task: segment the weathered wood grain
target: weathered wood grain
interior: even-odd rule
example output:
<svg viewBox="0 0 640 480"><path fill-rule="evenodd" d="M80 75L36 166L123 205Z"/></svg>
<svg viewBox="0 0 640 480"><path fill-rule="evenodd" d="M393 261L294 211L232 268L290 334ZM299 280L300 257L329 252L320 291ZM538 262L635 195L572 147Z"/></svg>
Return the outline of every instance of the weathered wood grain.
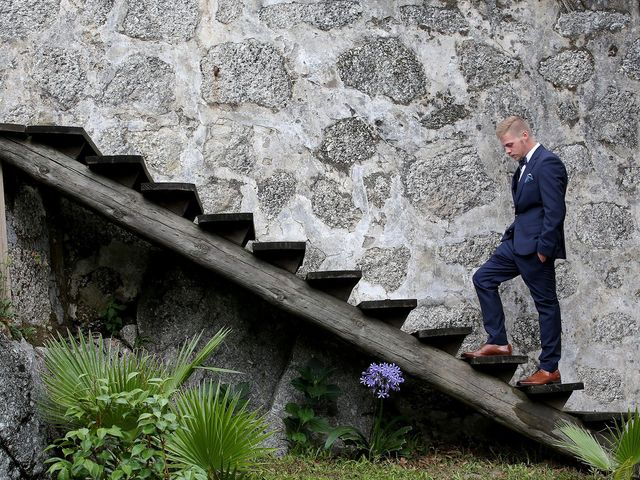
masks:
<svg viewBox="0 0 640 480"><path fill-rule="evenodd" d="M11 287L9 271L8 254L8 243L5 205L4 180L2 166L0 163L0 299L5 300L11 300Z"/></svg>

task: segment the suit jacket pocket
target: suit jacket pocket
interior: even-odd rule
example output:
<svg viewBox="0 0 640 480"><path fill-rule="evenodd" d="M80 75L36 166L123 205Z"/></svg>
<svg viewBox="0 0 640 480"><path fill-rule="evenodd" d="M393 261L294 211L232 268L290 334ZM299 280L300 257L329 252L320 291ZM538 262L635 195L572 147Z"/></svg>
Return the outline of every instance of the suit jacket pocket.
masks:
<svg viewBox="0 0 640 480"><path fill-rule="evenodd" d="M520 222L518 226L519 232L523 235L529 238L533 238L537 239L541 233L542 227L542 223L538 222Z"/></svg>

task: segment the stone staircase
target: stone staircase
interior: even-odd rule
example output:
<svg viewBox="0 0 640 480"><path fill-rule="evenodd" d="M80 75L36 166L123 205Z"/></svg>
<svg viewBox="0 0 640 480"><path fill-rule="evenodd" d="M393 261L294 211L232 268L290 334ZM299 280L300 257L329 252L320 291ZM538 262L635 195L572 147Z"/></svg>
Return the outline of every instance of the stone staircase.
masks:
<svg viewBox="0 0 640 480"><path fill-rule="evenodd" d="M464 338L472 332L471 326L420 330L410 335L399 330L409 313L417 306L417 299L384 299L360 302L355 308L346 301L363 274L358 270L315 271L307 273L302 287L295 275L304 258L306 243L299 241L260 241L256 239L253 217L251 212L204 214L195 184L153 181L141 155L102 155L83 128L63 126L30 126L0 123L0 159L106 216L111 220L156 243L171 248L248 289L286 310L322 326L366 351L386 360L398 363L404 370L426 381L513 429L554 448L558 438L555 426L560 419L599 427L624 414L617 412L563 412L562 408L572 392L585 388L581 382L517 388L508 385L518 365L528 362L527 357L519 355L471 359L467 362L454 358ZM161 230L151 229L153 219L166 219ZM191 227L182 221L169 221L173 214L195 225ZM95 195L87 195L87 188L95 190ZM247 259L245 252L250 252L254 260ZM146 218L144 222L138 221L137 214Z"/></svg>

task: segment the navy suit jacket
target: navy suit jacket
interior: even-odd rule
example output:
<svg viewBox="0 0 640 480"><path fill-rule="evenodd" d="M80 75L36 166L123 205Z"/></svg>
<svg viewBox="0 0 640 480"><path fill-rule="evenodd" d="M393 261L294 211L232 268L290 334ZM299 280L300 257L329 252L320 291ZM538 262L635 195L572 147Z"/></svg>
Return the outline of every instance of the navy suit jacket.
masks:
<svg viewBox="0 0 640 480"><path fill-rule="evenodd" d="M502 240L513 238L514 250L517 255L527 255L538 252L550 258L566 258L564 234L564 220L566 212L565 197L568 180L567 172L561 160L552 152L540 145L527 163L524 173L519 180L520 169L516 169L512 181L512 192L515 211L515 220L505 233Z"/></svg>

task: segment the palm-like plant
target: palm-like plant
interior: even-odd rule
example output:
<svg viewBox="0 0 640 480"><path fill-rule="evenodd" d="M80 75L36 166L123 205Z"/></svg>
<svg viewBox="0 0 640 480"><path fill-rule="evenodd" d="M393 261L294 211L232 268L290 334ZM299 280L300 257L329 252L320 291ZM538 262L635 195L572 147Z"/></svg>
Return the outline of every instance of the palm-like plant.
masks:
<svg viewBox="0 0 640 480"><path fill-rule="evenodd" d="M210 382L197 389L182 390L181 386L197 368L220 372L232 371L201 365L219 347L230 330L222 329L196 352L201 335L187 341L173 359L163 362L156 357L140 351L125 352L106 344L101 337L84 336L64 338L60 335L47 343L45 362L48 373L44 378L46 396L41 403L43 413L49 421L96 443L78 442L67 435L50 448L62 445L62 457L52 459L51 473L58 472L58 478L69 478L68 473L89 466L116 474L135 468L150 475L162 471L160 476L146 476L138 478L153 478L191 480L226 480L243 478L256 458L271 450L262 446L263 441L270 436L264 416L249 410L241 392L232 395L230 388L223 388ZM105 432L116 432L110 444L104 443Z"/></svg>
<svg viewBox="0 0 640 480"><path fill-rule="evenodd" d="M151 395L159 393L169 394L181 386L198 367L216 371L227 371L210 367L202 367L202 363L219 347L230 330L225 328L220 330L194 355L202 334L196 336L184 343L177 356L166 362L162 362L155 356L138 351L134 353L126 353L111 344L106 345L101 336L94 338L90 334L86 337L80 334L76 340L70 332L66 339L60 334L46 343L45 366L48 372L43 377L46 395L41 402L41 409L46 420L55 425L75 428L83 426L67 414L70 408L81 408L96 404L96 400L105 393L128 392L143 390ZM100 424L109 426L116 424L127 430L136 423L137 418L130 417L130 425L121 425L123 417L116 404L100 413L107 417L93 419Z"/></svg>
<svg viewBox="0 0 640 480"><path fill-rule="evenodd" d="M248 411L246 402L242 401L239 393L231 394L229 389L222 390L219 383L207 382L198 388L179 393L176 398L174 410L183 428L178 429L168 441L167 446L172 464L179 469L187 469L194 468L204 473L208 480L219 480L236 477L245 473L251 465L255 464L257 458L272 450L262 446L263 441L270 436L264 414L260 416L254 411Z"/></svg>
<svg viewBox="0 0 640 480"><path fill-rule="evenodd" d="M564 439L556 444L569 451L580 460L595 469L613 474L614 480L632 480L637 464L640 464L640 415L637 409L634 413L630 413L626 421L622 421L609 431L609 438L605 439L603 445L586 429L567 422L561 423L558 427Z"/></svg>

